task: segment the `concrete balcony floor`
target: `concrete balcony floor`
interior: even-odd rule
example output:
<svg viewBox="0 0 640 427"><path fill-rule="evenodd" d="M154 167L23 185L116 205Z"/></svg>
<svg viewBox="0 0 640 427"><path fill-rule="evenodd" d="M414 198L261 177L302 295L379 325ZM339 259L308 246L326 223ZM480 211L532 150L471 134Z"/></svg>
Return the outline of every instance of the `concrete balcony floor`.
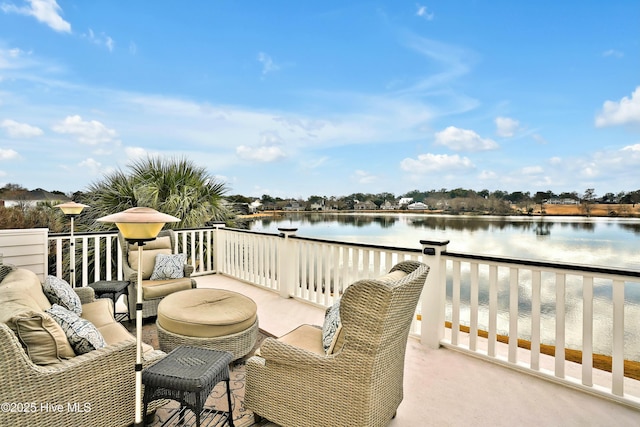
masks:
<svg viewBox="0 0 640 427"><path fill-rule="evenodd" d="M398 409L397 417L389 423L389 427L420 426L540 426L640 426L640 411L603 398L598 397L445 348L435 350L425 347L416 339L410 338L405 359L404 399ZM260 328L279 337L303 323L322 325L325 310L304 302L282 298L276 293L220 275L197 276L198 287L219 288L235 291L250 297L257 303Z"/></svg>

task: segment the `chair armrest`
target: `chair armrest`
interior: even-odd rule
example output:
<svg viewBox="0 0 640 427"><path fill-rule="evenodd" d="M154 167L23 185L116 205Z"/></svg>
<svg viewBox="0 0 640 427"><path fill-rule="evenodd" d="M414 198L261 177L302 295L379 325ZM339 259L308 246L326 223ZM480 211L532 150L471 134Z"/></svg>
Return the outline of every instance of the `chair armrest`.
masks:
<svg viewBox="0 0 640 427"><path fill-rule="evenodd" d="M80 298L81 304L84 304L92 302L95 300L95 292L93 288L87 286L85 287L74 288L74 290Z"/></svg>
<svg viewBox="0 0 640 427"><path fill-rule="evenodd" d="M190 277L194 270L194 268L193 266L189 264L185 264L184 267L184 277Z"/></svg>
<svg viewBox="0 0 640 427"><path fill-rule="evenodd" d="M273 338L267 337L260 346L260 356L254 356L264 359L267 364L272 363L295 367L299 369L307 367L314 369L324 369L336 364L337 355L320 355L316 353L296 347Z"/></svg>

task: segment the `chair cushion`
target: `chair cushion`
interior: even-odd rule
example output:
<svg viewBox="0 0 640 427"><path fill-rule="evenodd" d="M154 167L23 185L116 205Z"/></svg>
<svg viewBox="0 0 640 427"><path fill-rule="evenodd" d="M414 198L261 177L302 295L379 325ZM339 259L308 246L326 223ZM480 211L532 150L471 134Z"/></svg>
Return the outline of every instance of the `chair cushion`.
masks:
<svg viewBox="0 0 640 427"><path fill-rule="evenodd" d="M321 355L325 355L326 353L322 345L322 331L320 328L310 325L304 324L277 339L278 341ZM258 351L256 355L260 355Z"/></svg>
<svg viewBox="0 0 640 427"><path fill-rule="evenodd" d="M13 329L26 350L28 355L34 364L44 365L57 363L62 359L69 359L75 357L75 353L70 345L64 332L52 317L43 312L33 311L25 311L15 316L10 320L9 325Z"/></svg>
<svg viewBox="0 0 640 427"><path fill-rule="evenodd" d="M178 254L157 254L154 268L149 280L157 280L176 279L184 277L184 266L186 262L187 255L183 253Z"/></svg>
<svg viewBox="0 0 640 427"><path fill-rule="evenodd" d="M4 280L0 284L0 291L16 290L30 296L37 304L42 312L52 306L43 291L42 286L38 277L35 273L30 270L23 268L17 268L17 269L7 274Z"/></svg>
<svg viewBox="0 0 640 427"><path fill-rule="evenodd" d="M102 348L106 346L106 342L96 327L89 321L81 318L76 314L59 305L55 304L46 311L62 328L66 335L68 340L77 355L84 354L96 349Z"/></svg>
<svg viewBox="0 0 640 427"><path fill-rule="evenodd" d="M113 322L98 328L108 346L111 345L127 341L136 341L135 337L119 322ZM154 350L152 346L147 344L143 342L142 347L143 353Z"/></svg>
<svg viewBox="0 0 640 427"><path fill-rule="evenodd" d="M375 279L377 280L386 283L392 283L397 281L407 276L407 273L401 270L396 270L394 271L386 274Z"/></svg>
<svg viewBox="0 0 640 427"><path fill-rule="evenodd" d="M159 249L144 249L142 253L142 280L149 280L153 272L157 255L162 254L168 255L172 253L170 248L161 248ZM128 254L128 260L129 264L132 269L137 271L138 267L138 250L130 250Z"/></svg>
<svg viewBox="0 0 640 427"><path fill-rule="evenodd" d="M230 291L218 289L204 289L192 289L174 293L164 298L158 306L157 322L166 330L176 334L193 337L220 337L244 331L252 326L257 318L257 307L254 301L244 295Z"/></svg>
<svg viewBox="0 0 640 427"><path fill-rule="evenodd" d="M79 297L67 281L54 276L48 275L42 285L43 291L51 304L57 304L64 307L78 315L82 314L82 305Z"/></svg>
<svg viewBox="0 0 640 427"><path fill-rule="evenodd" d="M83 305L83 311L81 317L89 321L98 329L107 324L116 323L114 317L112 300L106 298L100 298Z"/></svg>
<svg viewBox="0 0 640 427"><path fill-rule="evenodd" d="M155 299L156 298L161 298L179 291L190 289L192 288L191 278L185 278L166 280L158 280L154 281L150 280L145 280L142 282L143 300Z"/></svg>
<svg viewBox="0 0 640 427"><path fill-rule="evenodd" d="M340 301L338 301L326 310L323 326L321 332L321 337L322 345L326 354L331 354L335 346L338 335L342 327L341 325L340 312Z"/></svg>

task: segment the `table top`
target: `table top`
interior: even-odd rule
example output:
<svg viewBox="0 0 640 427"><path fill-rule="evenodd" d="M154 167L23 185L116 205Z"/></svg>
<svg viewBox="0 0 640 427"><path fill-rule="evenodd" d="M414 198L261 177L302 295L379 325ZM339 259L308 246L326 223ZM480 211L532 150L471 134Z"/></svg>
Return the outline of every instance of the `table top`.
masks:
<svg viewBox="0 0 640 427"><path fill-rule="evenodd" d="M111 281L103 280L101 281L97 281L88 285L96 291L101 292L119 292L127 288L130 282L126 281L121 281L113 280Z"/></svg>
<svg viewBox="0 0 640 427"><path fill-rule="evenodd" d="M144 384L154 387L162 387L187 391L196 391L205 389L210 385L229 378L229 365L233 359L233 353L192 346L179 346L158 362L150 367L143 370L142 379Z"/></svg>

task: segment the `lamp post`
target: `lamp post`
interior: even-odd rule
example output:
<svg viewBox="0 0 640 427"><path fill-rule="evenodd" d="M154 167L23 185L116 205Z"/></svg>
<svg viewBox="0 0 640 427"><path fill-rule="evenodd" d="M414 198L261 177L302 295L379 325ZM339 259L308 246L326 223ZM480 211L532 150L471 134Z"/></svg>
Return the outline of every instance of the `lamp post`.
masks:
<svg viewBox="0 0 640 427"><path fill-rule="evenodd" d="M74 218L80 214L87 205L86 205L72 201L67 203L59 204L55 206L61 209L63 213L71 218L70 241L70 282L73 287L77 286L76 285L75 276L75 250L74 227Z"/></svg>
<svg viewBox="0 0 640 427"><path fill-rule="evenodd" d="M151 208L143 207L134 207L118 213L100 218L96 221L115 223L125 239L131 244L137 244L138 250L138 258L136 304L136 341L137 345L135 371L135 427L142 426L142 329L142 246L147 242L155 239L166 222L177 222L181 219L157 211Z"/></svg>

